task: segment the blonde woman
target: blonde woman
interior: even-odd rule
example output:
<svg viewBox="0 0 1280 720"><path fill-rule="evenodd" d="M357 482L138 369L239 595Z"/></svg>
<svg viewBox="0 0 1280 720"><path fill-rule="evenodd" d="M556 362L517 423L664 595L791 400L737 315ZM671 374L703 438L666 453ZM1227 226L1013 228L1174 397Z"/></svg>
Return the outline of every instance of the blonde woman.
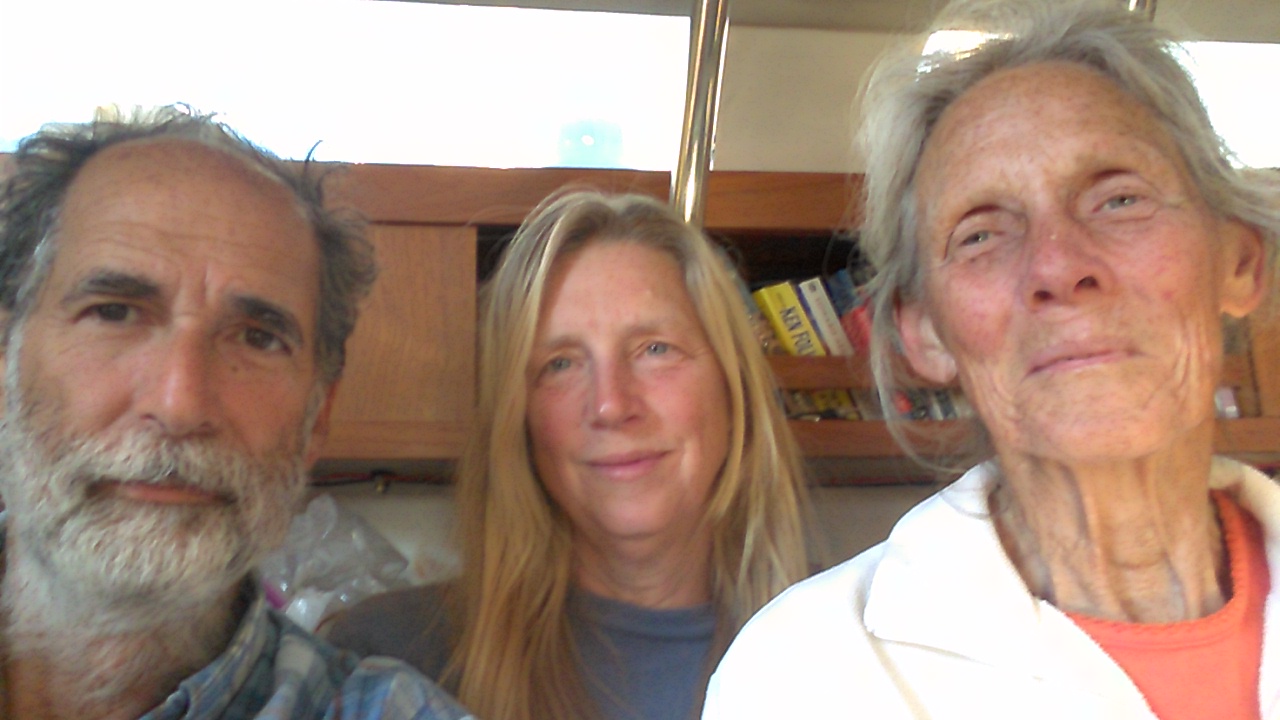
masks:
<svg viewBox="0 0 1280 720"><path fill-rule="evenodd" d="M479 404L475 436L458 470L458 496L464 565L461 577L447 589L415 589L373 599L339 619L329 638L358 652L403 657L440 679L482 717L495 719L626 718L690 719L697 714L710 670L745 620L784 587L807 574L802 511L806 506L802 461L779 408L768 368L748 323L732 272L707 239L653 199L579 192L547 200L520 228L483 294L480 324Z"/></svg>

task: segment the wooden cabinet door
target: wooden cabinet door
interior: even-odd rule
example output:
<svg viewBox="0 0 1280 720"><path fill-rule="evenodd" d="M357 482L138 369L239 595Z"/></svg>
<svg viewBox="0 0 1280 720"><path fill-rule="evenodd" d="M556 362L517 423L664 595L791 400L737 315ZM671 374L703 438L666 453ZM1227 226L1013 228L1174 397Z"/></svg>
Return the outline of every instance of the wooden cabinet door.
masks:
<svg viewBox="0 0 1280 720"><path fill-rule="evenodd" d="M1252 361L1257 394L1259 398L1260 414L1264 417L1280 417L1280 317L1274 316L1266 317L1259 310L1250 320Z"/></svg>
<svg viewBox="0 0 1280 720"><path fill-rule="evenodd" d="M347 347L347 363L333 409L330 434L322 450L323 461L373 461L422 460L454 458L461 452L474 409L476 286L476 231L467 227L416 225L373 225L369 236L376 248L380 274Z"/></svg>

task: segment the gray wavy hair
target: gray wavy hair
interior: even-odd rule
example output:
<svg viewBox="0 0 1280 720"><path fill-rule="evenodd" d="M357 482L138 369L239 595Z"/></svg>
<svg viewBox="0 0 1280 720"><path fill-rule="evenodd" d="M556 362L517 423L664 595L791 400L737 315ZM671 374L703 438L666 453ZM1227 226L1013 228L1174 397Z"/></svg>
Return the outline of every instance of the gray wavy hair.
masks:
<svg viewBox="0 0 1280 720"><path fill-rule="evenodd" d="M22 325L49 272L56 250L58 220L68 189L88 160L108 147L135 140L165 138L188 140L227 152L274 179L289 190L313 229L320 253L321 272L315 355L322 383L330 384L340 378L345 361L345 343L355 326L359 302L368 292L377 274L372 247L363 234L364 223L353 214L329 209L324 206L323 178L309 161L297 167L246 140L212 115L198 113L183 105L173 105L146 111L136 110L128 115L114 109L100 110L93 121L80 124L49 125L21 141L13 158L13 174L0 185L0 308L8 314L0 331L0 341L7 345L14 329Z"/></svg>
<svg viewBox="0 0 1280 720"><path fill-rule="evenodd" d="M895 349L901 341L894 320L897 303L918 298L925 278L918 254L918 213L915 190L916 172L924 147L938 120L952 102L982 80L1002 70L1044 62L1072 62L1102 74L1146 108L1169 133L1181 153L1196 187L1214 213L1256 227L1264 241L1272 309L1280 280L1280 175L1234 168L1230 152L1214 130L1194 84L1179 60L1175 41L1140 14L1129 12L1116 0L957 0L944 9L920 40L882 58L867 82L861 138L866 159L861 247L877 272L868 287L873 316L871 363L877 390L886 407L906 367ZM923 53L924 43L933 33L952 30L981 32L987 40L964 51ZM890 430L911 451L902 423L891 422Z"/></svg>

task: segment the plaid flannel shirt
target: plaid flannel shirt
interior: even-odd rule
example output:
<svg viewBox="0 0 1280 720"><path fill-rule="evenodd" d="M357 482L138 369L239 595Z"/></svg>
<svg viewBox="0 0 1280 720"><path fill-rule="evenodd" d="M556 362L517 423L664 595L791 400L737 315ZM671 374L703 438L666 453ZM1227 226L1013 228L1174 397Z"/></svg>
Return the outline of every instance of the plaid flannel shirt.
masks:
<svg viewBox="0 0 1280 720"><path fill-rule="evenodd" d="M462 720L472 717L449 696L416 671L400 661L383 658L358 659L354 654L336 649L297 626L276 610L267 607L264 595L255 583L245 591L254 594L248 609L228 648L212 663L182 682L163 704L144 715L142 720L193 720L259 718L265 720L401 720Z"/></svg>

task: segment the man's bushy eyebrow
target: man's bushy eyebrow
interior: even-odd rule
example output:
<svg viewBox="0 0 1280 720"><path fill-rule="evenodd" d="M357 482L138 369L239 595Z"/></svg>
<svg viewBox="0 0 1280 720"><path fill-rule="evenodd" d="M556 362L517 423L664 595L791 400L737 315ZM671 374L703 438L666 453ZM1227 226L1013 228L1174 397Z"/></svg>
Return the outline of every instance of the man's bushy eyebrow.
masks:
<svg viewBox="0 0 1280 720"><path fill-rule="evenodd" d="M62 298L62 304L71 304L88 297L101 296L125 299L154 299L162 293L159 285L143 276L123 271L106 269L95 269L74 285ZM232 305L236 312L258 323L296 345L301 345L304 339L301 326L295 315L274 302L253 295L240 295L233 298Z"/></svg>
<svg viewBox="0 0 1280 720"><path fill-rule="evenodd" d="M295 345L301 345L303 341L303 335L301 326L297 319L291 312L276 304L259 297L242 295L234 297L233 304L237 310L246 317L260 323L271 331L281 336Z"/></svg>
<svg viewBox="0 0 1280 720"><path fill-rule="evenodd" d="M70 288L62 299L62 304L70 303L89 296L101 295L132 299L154 298L160 294L160 289L157 284L139 275L115 270L98 269L91 272Z"/></svg>

